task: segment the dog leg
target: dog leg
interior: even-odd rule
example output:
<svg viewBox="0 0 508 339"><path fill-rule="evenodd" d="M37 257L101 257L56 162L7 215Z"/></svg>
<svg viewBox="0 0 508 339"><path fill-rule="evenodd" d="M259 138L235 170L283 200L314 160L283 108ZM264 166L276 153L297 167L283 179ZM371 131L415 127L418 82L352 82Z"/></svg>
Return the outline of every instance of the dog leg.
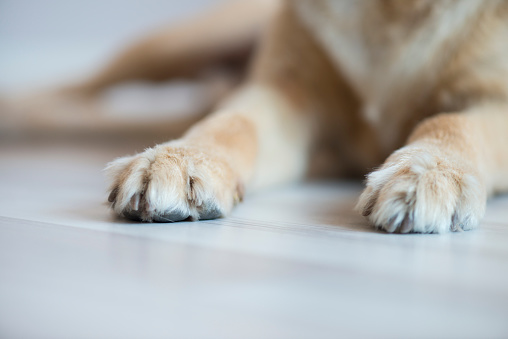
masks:
<svg viewBox="0 0 508 339"><path fill-rule="evenodd" d="M168 222L189 219L210 219L227 215L235 204L241 200L245 191L299 179L305 173L309 128L301 115L295 113L295 108L276 89L263 85L250 85L242 90L219 110L192 128L180 139L156 146L134 156L117 159L108 165L107 171L111 179L111 193L109 199L116 213L135 220Z"/></svg>
<svg viewBox="0 0 508 339"><path fill-rule="evenodd" d="M440 233L450 231L468 230L476 227L484 213L487 195L508 190L508 153L505 148L508 143L508 105L479 107L460 113L438 115L423 122L418 126L409 139L408 144L391 155L380 169L368 175L367 186L360 198L358 208L374 225L388 232L397 232Z"/></svg>

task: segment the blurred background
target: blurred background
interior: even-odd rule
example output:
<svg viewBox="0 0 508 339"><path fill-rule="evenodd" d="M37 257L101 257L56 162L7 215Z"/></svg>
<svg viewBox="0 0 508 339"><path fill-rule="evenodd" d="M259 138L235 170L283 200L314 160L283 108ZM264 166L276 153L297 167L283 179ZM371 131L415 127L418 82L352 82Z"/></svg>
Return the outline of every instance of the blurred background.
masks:
<svg viewBox="0 0 508 339"><path fill-rule="evenodd" d="M0 5L0 132L0 139L15 137L76 135L97 136L111 135L130 136L138 131L140 135L152 135L145 145L162 141L170 135L174 137L179 134L211 107L216 100L228 90L228 84L218 78L205 81L196 81L181 79L164 83L133 82L115 86L89 101L79 101L67 96L55 96L51 91L63 85L75 84L94 75L106 65L121 51L162 26L177 24L212 8L220 2L216 0L164 1L155 0L139 1L134 0L76 1L50 0L1 0ZM184 121L177 127L170 122L179 119Z"/></svg>
<svg viewBox="0 0 508 339"><path fill-rule="evenodd" d="M184 1L168 0L105 0L83 1L47 0L1 0L0 5L0 91L4 92L34 88L63 82L87 75L108 60L117 51L146 33L165 24L181 20L216 4L219 0L188 0Z"/></svg>

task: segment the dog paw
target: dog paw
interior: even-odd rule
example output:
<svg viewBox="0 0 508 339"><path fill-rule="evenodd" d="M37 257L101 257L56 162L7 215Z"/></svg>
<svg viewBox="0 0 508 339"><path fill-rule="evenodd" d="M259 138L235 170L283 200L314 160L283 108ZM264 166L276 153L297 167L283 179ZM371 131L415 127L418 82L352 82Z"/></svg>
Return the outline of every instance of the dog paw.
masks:
<svg viewBox="0 0 508 339"><path fill-rule="evenodd" d="M469 230L475 227L484 213L486 202L486 190L477 174L460 159L453 159L442 154L438 148L407 146L394 153L379 170L374 171L367 176L367 185L358 202L357 209L377 227L389 232L441 233L449 231Z"/></svg>
<svg viewBox="0 0 508 339"><path fill-rule="evenodd" d="M107 165L106 171L111 180L109 201L113 210L119 215L138 221L157 222L172 222L186 220L211 219L224 216L229 213L235 204L242 200L243 193L243 187L236 174L221 155L206 147L200 146L193 146L177 141L151 148L135 156L120 158Z"/></svg>

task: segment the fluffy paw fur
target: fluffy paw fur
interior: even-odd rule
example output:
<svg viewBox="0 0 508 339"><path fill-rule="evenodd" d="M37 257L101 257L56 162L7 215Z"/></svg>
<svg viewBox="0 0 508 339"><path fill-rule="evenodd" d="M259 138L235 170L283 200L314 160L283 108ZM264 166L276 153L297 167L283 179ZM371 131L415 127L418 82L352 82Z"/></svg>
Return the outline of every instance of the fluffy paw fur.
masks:
<svg viewBox="0 0 508 339"><path fill-rule="evenodd" d="M381 168L368 175L367 180L367 186L360 198L357 209L377 227L389 232L443 233L449 231L469 230L475 227L484 213L486 201L486 194L484 186L474 172L459 159L451 159L440 153L437 148L408 146L394 153Z"/></svg>
<svg viewBox="0 0 508 339"><path fill-rule="evenodd" d="M138 155L116 159L107 166L106 171L111 180L109 200L114 211L119 215L135 220L153 222L172 222L186 220L211 219L225 216L242 198L243 190L237 176L224 158L203 146L193 146L180 142L173 142L148 149Z"/></svg>

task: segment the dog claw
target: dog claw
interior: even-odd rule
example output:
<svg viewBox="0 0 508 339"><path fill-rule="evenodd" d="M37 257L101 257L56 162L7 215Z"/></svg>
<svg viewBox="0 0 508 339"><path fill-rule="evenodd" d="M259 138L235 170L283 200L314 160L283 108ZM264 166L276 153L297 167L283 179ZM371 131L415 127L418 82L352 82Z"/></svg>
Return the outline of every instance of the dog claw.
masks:
<svg viewBox="0 0 508 339"><path fill-rule="evenodd" d="M109 196L108 195L108 200L109 202L113 202L115 201L118 194L119 188L117 187L115 187L111 192Z"/></svg>
<svg viewBox="0 0 508 339"><path fill-rule="evenodd" d="M131 210L136 211L140 210L139 209L140 195L138 194L136 194L131 198L130 203Z"/></svg>

